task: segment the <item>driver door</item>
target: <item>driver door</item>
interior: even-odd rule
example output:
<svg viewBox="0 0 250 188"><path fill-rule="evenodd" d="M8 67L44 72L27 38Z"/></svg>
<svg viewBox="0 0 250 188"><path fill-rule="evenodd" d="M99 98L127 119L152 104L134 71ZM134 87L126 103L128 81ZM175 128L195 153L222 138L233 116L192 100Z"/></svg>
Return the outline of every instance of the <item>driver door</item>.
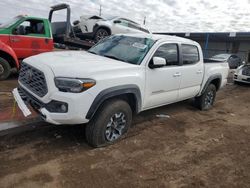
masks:
<svg viewBox="0 0 250 188"><path fill-rule="evenodd" d="M181 66L179 66L179 49L178 44L169 43L165 43L160 46L155 52L150 61L149 64L152 63L153 57L160 57L166 59L166 65L162 67L158 68L152 68L146 67L146 83L145 98L144 105L145 109L147 109L175 102L178 100L178 95L181 78Z"/></svg>
<svg viewBox="0 0 250 188"><path fill-rule="evenodd" d="M13 29L12 34L10 37L10 40L11 46L17 55L18 59L23 59L30 56L38 54L43 52L50 51L53 49L53 41L52 39L47 37L47 32L44 21L43 20L35 19L27 19Z"/></svg>

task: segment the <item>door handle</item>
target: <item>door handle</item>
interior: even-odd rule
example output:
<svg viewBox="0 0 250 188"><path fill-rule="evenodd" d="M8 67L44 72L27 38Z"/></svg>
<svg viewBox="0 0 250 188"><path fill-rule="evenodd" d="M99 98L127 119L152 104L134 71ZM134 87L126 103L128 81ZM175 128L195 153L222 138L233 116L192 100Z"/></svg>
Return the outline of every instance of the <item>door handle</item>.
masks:
<svg viewBox="0 0 250 188"><path fill-rule="evenodd" d="M11 38L11 41L14 42L19 42L21 40L17 38Z"/></svg>
<svg viewBox="0 0 250 188"><path fill-rule="evenodd" d="M199 70L195 73L200 74L202 74L203 71L201 70Z"/></svg>
<svg viewBox="0 0 250 188"><path fill-rule="evenodd" d="M173 77L180 77L181 75L182 74L178 72L174 74Z"/></svg>
<svg viewBox="0 0 250 188"><path fill-rule="evenodd" d="M48 44L49 43L49 39L45 38L45 43Z"/></svg>

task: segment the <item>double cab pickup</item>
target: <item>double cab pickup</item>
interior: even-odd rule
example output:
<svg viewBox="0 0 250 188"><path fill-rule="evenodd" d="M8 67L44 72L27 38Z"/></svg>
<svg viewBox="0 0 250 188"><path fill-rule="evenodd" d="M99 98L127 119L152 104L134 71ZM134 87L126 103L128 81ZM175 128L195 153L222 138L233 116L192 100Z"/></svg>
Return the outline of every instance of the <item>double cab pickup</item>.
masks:
<svg viewBox="0 0 250 188"><path fill-rule="evenodd" d="M195 102L197 107L202 110L207 110L211 108L215 100L216 92L227 83L227 79L229 67L227 62L223 62L208 60L203 60L202 50L199 44L190 40L173 36L146 34L141 33L139 34L126 34L114 35L104 39L87 51L72 51L50 52L30 57L24 60L22 64L18 80L19 84L18 88L13 90L14 96L26 116L30 114L29 108L32 107L39 112L45 121L54 124L81 124L86 123L86 138L89 144L95 147L105 146L113 143L120 139L128 130L132 122L132 115L146 110L188 99L195 98Z"/></svg>

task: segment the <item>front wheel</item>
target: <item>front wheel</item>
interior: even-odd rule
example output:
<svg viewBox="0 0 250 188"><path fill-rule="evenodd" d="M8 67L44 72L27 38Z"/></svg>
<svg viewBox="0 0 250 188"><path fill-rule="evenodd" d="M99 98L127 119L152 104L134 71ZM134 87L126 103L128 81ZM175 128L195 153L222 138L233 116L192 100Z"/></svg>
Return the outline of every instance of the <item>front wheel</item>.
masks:
<svg viewBox="0 0 250 188"><path fill-rule="evenodd" d="M113 99L105 102L102 106L97 112L94 116L92 120L86 125L86 139L89 144L94 147L99 147L104 146L115 143L116 142L124 136L128 130L132 122L132 113L131 109L129 105L126 101L118 99Z"/></svg>
<svg viewBox="0 0 250 188"><path fill-rule="evenodd" d="M11 68L8 62L9 61L7 61L4 59L0 57L0 80L4 80L8 78L11 72Z"/></svg>
<svg viewBox="0 0 250 188"><path fill-rule="evenodd" d="M210 84L210 86L209 84L205 91L201 96L196 98L195 101L197 107L201 110L209 110L213 105L215 100L216 94L216 86L214 84Z"/></svg>

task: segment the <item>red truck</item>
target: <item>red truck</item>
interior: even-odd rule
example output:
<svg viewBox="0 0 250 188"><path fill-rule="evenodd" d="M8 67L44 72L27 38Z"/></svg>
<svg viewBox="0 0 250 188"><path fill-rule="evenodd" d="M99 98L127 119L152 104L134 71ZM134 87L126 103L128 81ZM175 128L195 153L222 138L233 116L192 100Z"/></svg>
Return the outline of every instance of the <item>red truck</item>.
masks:
<svg viewBox="0 0 250 188"><path fill-rule="evenodd" d="M87 48L91 47L94 43L90 41L80 39L76 37L72 29L70 18L71 12L69 4L57 4L59 5L52 6L49 15L49 19L26 16L17 16L3 24L0 25L0 80L4 80L10 76L11 69L15 68L19 71L20 62L24 59L30 56L35 55L40 53L52 51L54 46L54 42L65 45L66 46L80 48ZM53 12L63 10L66 9L66 21L52 22Z"/></svg>
<svg viewBox="0 0 250 188"><path fill-rule="evenodd" d="M50 24L48 19L39 18L26 16L17 16L3 24L0 25L0 80L6 79L10 75L12 67L19 69L20 64L19 62L23 59L28 57L34 55L44 52L48 52L53 50L53 39Z"/></svg>

